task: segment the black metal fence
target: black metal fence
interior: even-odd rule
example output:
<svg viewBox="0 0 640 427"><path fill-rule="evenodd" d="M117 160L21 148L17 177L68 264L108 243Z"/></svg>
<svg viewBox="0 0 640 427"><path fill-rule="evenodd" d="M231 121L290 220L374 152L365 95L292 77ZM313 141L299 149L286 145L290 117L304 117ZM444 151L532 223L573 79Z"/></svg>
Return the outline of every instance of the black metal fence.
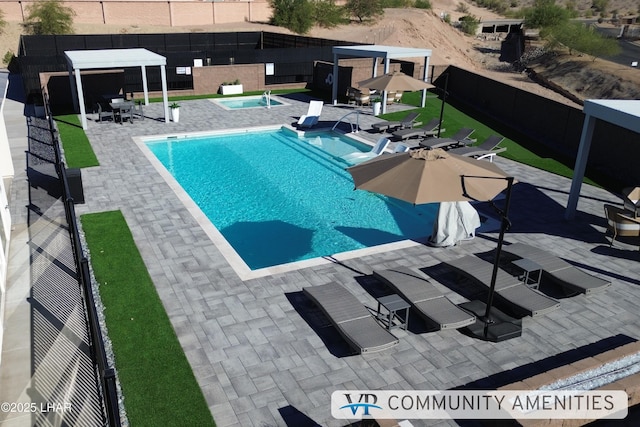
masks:
<svg viewBox="0 0 640 427"><path fill-rule="evenodd" d="M40 96L41 83L39 73L44 72L64 72L68 70L64 52L70 50L88 50L134 48L144 48L166 57L167 85L169 90L180 90L193 89L193 79L191 74L177 72L179 68L192 67L196 59L206 66L213 65L275 63L276 75L266 77L265 85L274 84L312 82L314 60L333 61L332 47L338 45L354 45L349 42L265 32L232 32L228 33L196 33L61 35L21 36L17 60L23 80L26 94L31 97ZM127 69L125 73L125 92L142 91L142 78L138 69ZM152 91L161 91L160 70L152 67L147 70L148 87Z"/></svg>
<svg viewBox="0 0 640 427"><path fill-rule="evenodd" d="M120 427L121 423L116 382L115 370L109 363L107 359L102 332L98 319L98 315L93 292L88 260L85 255L80 237L77 219L74 206L74 201L67 170L61 156L60 142L56 126L51 113L48 100L45 93L43 96L45 111L52 139L55 158L56 171L61 181L62 195L76 270L78 274L78 281L85 303L89 332L91 357L96 368L101 387L103 409L105 425L112 427Z"/></svg>

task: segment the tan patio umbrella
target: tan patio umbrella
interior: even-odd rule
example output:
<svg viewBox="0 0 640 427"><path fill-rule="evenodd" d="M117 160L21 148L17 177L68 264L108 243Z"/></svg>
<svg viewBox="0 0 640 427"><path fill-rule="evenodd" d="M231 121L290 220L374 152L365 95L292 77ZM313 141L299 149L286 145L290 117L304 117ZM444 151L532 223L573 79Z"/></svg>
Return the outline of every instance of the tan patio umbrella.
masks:
<svg viewBox="0 0 640 427"><path fill-rule="evenodd" d="M441 149L418 149L403 153L386 154L347 169L353 178L356 188L382 194L416 204L477 200L488 201L507 188L505 181L508 175L493 163L448 153Z"/></svg>
<svg viewBox="0 0 640 427"><path fill-rule="evenodd" d="M506 189L505 205L503 209L495 208L501 217L501 226L489 292L483 315L477 312L477 323L467 328L471 334L483 340L500 341L518 336L521 332L521 325L514 321L496 321L491 315L497 275L504 235L509 226L508 213L512 187L515 179L507 174L493 163L452 154L440 149L418 149L403 153L386 154L346 169L352 176L356 188L378 193L416 204L472 200L489 201Z"/></svg>
<svg viewBox="0 0 640 427"><path fill-rule="evenodd" d="M414 91L435 88L435 86L426 82L412 77L401 72L392 72L365 80L357 83L362 87L384 91Z"/></svg>

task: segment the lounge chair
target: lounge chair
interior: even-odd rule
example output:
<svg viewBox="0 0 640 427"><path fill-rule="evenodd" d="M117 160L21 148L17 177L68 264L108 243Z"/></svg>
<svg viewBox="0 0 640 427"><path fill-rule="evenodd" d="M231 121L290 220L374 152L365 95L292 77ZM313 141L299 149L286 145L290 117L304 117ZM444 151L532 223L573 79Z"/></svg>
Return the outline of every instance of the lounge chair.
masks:
<svg viewBox="0 0 640 427"><path fill-rule="evenodd" d="M400 143L398 143L395 148L394 151L394 153L400 153L404 152L409 151L410 147L404 144Z"/></svg>
<svg viewBox="0 0 640 427"><path fill-rule="evenodd" d="M516 243L508 245L503 245L502 251L520 258L526 258L538 264L542 268L543 276L547 276L564 286L584 294L588 294L605 289L611 285L611 282L592 275L574 266L568 262L546 250L541 249L536 247L521 243Z"/></svg>
<svg viewBox="0 0 640 427"><path fill-rule="evenodd" d="M392 289L405 300L409 302L419 315L432 325L436 325L440 329L456 329L475 323L475 316L457 306L446 297L425 277L417 272L405 267L399 267L394 269L380 270L374 270L373 275Z"/></svg>
<svg viewBox="0 0 640 427"><path fill-rule="evenodd" d="M300 128L311 127L318 123L319 118L322 111L323 105L323 101L315 100L310 101L307 114L300 117L297 124Z"/></svg>
<svg viewBox="0 0 640 427"><path fill-rule="evenodd" d="M405 117L400 120L394 121L386 121L374 123L370 126L380 132L387 129L391 130L392 128L394 129L398 128L403 129L413 128L412 127L420 113L418 112L409 112Z"/></svg>
<svg viewBox="0 0 640 427"><path fill-rule="evenodd" d="M341 157L341 159L353 165L354 164L360 163L378 156L382 154L390 143L389 139L385 137L379 139L369 152L356 152L345 155Z"/></svg>
<svg viewBox="0 0 640 427"><path fill-rule="evenodd" d="M607 232L611 232L612 236L610 246L611 247L618 236L623 237L640 237L640 218L631 217L632 212L623 209L609 204L604 205L605 214L607 221Z"/></svg>
<svg viewBox="0 0 640 427"><path fill-rule="evenodd" d="M331 282L323 285L303 288L303 293L309 297L324 313L330 321L350 345L361 353L385 350L399 343L398 339L382 326L362 303L351 293L341 285L335 282Z"/></svg>
<svg viewBox="0 0 640 427"><path fill-rule="evenodd" d="M501 136L497 135L492 135L480 144L476 146L454 148L448 151L451 153L469 157L473 157L477 159L488 159L491 163L495 155L506 150L506 148L497 146L505 139Z"/></svg>
<svg viewBox="0 0 640 427"><path fill-rule="evenodd" d="M418 128L402 129L393 132L392 134L395 139L402 140L415 137L424 137L436 135L438 131L439 123L440 125L439 119L434 118L424 125Z"/></svg>
<svg viewBox="0 0 640 427"><path fill-rule="evenodd" d="M495 296L499 298L509 305L512 310L532 317L544 314L559 308L560 302L536 290L529 287L516 277L511 275L504 270L498 269L495 288ZM493 270L493 264L470 254L461 258L445 262L458 272L489 288L491 283L491 279Z"/></svg>
<svg viewBox="0 0 640 427"><path fill-rule="evenodd" d="M444 138L427 138L421 141L420 141L419 145L424 148L434 149L435 148L440 148L447 149L453 146L458 146L467 145L476 141L469 138L475 130L470 128L462 128L450 137Z"/></svg>

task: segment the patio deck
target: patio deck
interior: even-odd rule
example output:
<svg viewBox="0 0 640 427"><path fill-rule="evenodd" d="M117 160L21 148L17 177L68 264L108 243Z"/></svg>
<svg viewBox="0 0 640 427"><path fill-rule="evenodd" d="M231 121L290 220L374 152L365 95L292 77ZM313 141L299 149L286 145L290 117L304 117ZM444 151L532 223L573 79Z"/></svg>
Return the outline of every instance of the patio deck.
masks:
<svg viewBox="0 0 640 427"><path fill-rule="evenodd" d="M122 210L218 426L304 425L300 420L325 426L343 426L349 422L331 418L330 394L337 389L452 389L472 383L490 389L513 381L515 376L536 373L560 362L572 351L588 356L609 346L640 339L640 318L636 313L640 298L640 254L636 247L616 243L611 250L604 236L603 203L620 204L620 199L604 190L583 185L576 220L568 222L562 218L571 181L500 157L494 162L517 178L510 215L513 225L505 241L519 241L547 248L589 272L611 280L614 284L604 292L589 296L564 296L558 288L543 283L540 290L562 301L559 309L542 317L524 319L522 337L499 343L480 342L453 330L427 332L417 318L410 318L409 331L393 330L401 343L380 353L350 356L346 346L302 294L302 288L336 280L368 306L375 308L375 297L384 294L385 288L370 276L373 270L403 266L418 268L445 281L441 289L456 303L477 297L476 291L450 279L440 266L446 260L472 253L485 253L494 249L498 230L481 233L473 240L451 248L435 248L413 243L397 250L382 251L242 281L184 205L132 141L130 137L212 130L274 124L290 124L308 109L306 100L289 98L291 105L269 109L226 111L207 100L183 101L180 123L165 123L152 119L161 115L160 103L144 107L147 119L130 124L90 123L87 133L101 166L81 170L86 204L76 206L78 215L117 209ZM354 107L324 105L321 120L332 124ZM411 420L413 426L458 425L454 420ZM380 119L363 113L359 122L364 129ZM13 200L13 208L25 209L26 200ZM360 136L375 141L380 135L361 132ZM478 206L481 214L493 214L486 206Z"/></svg>

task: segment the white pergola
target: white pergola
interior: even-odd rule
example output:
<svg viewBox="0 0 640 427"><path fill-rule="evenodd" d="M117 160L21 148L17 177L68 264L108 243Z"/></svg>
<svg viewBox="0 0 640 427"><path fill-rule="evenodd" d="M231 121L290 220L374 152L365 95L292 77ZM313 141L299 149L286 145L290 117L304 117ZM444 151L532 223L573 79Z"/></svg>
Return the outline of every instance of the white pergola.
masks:
<svg viewBox="0 0 640 427"><path fill-rule="evenodd" d="M161 75L165 122L169 121L168 101L166 77L166 58L143 48L133 48L129 49L110 49L65 51L68 67L73 100L75 109L80 111L83 130L88 128L84 101L84 97L81 76L81 70L122 68L133 67L141 67L145 105L148 105L148 93L146 67L151 66L159 66L161 70Z"/></svg>
<svg viewBox="0 0 640 427"><path fill-rule="evenodd" d="M575 215L581 187L585 171L595 126L597 120L603 120L616 125L640 134L640 100L585 100L583 110L585 114L585 118L573 174L571 188L565 212L565 219L573 219Z"/></svg>
<svg viewBox="0 0 640 427"><path fill-rule="evenodd" d="M335 106L337 103L338 81L338 72L339 68L338 63L340 57L358 57L373 58L372 71L372 77L377 77L377 64L378 58L382 58L384 74L389 73L390 59L413 58L424 57L424 64L423 81L428 82L428 76L429 59L432 54L432 49L425 49L389 46L377 45L357 45L355 46L334 46L332 50L334 58L333 61L333 72L332 101ZM425 88L422 92L421 107L425 106L427 92ZM386 113L386 92L384 92L382 102L382 113Z"/></svg>

